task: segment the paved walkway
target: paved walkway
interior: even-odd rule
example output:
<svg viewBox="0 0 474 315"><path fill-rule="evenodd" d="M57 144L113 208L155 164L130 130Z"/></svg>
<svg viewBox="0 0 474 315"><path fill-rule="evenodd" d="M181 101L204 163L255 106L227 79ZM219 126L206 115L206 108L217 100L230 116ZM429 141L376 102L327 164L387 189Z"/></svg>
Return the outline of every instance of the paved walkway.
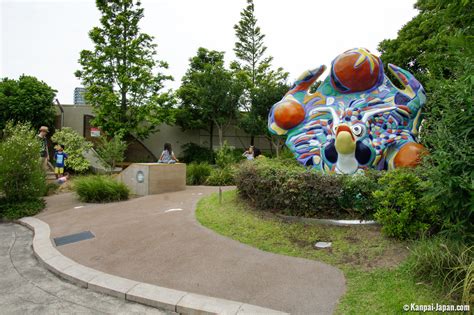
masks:
<svg viewBox="0 0 474 315"><path fill-rule="evenodd" d="M204 196L218 190L214 187L192 186L184 191L136 198L125 202L106 204L79 204L71 193L47 197L48 209L37 216L51 226L52 238L89 230L95 235L94 239L61 246L57 248L61 253L81 264L101 271L134 280L185 291L262 306L295 314L331 314L334 310L338 300L345 290L345 281L341 271L331 266L315 261L267 253L219 235L199 225L195 218L194 211L197 201Z"/></svg>
<svg viewBox="0 0 474 315"><path fill-rule="evenodd" d="M59 279L40 265L34 256L31 248L32 238L32 231L22 226L14 224L0 224L0 314L7 314L167 314L156 309L133 303L120 299L83 289Z"/></svg>

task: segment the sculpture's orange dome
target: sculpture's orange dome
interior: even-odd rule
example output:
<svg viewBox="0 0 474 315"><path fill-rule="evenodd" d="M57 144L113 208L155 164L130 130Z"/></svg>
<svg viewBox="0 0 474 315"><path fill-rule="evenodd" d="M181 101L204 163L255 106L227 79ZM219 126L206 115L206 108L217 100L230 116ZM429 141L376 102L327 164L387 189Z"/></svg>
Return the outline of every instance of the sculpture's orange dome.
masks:
<svg viewBox="0 0 474 315"><path fill-rule="evenodd" d="M380 59L372 54L368 51L362 48L358 48L347 51L336 58L332 63L331 76L331 81L334 88L340 92L345 93L350 93L366 91L371 89L380 84L383 77L383 68Z"/></svg>
<svg viewBox="0 0 474 315"><path fill-rule="evenodd" d="M295 101L290 100L286 100L279 103L276 107L274 111L274 118L276 125L283 129L288 130L298 125L304 120L305 116L305 111L302 105Z"/></svg>

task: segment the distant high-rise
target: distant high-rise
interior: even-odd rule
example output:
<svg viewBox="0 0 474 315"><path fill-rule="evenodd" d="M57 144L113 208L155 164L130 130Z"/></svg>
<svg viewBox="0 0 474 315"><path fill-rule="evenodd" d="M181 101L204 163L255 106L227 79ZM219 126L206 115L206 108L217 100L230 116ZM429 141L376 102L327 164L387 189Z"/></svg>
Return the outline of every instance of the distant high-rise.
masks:
<svg viewBox="0 0 474 315"><path fill-rule="evenodd" d="M84 94L86 90L85 88L81 87L76 87L74 90L74 104L77 105L85 105L86 103L84 98Z"/></svg>

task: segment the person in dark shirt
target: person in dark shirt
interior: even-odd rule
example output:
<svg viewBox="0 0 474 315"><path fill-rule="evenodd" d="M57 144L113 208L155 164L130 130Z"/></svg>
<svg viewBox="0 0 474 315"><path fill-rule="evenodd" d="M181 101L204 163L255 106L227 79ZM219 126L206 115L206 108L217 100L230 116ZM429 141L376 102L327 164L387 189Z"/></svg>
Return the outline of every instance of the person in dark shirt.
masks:
<svg viewBox="0 0 474 315"><path fill-rule="evenodd" d="M41 126L39 130L38 139L40 142L41 146L40 153L41 163L44 170L48 170L49 155L48 148L48 141L46 136L49 131L48 127L44 126Z"/></svg>

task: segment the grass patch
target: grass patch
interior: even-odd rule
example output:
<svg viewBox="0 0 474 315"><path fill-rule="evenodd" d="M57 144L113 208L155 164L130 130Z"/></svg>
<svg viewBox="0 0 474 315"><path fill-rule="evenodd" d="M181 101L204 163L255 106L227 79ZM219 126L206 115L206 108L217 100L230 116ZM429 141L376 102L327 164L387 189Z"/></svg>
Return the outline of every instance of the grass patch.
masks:
<svg viewBox="0 0 474 315"><path fill-rule="evenodd" d="M217 194L201 199L197 205L196 216L200 223L220 234L268 252L322 261L340 268L344 271L347 281L347 292L340 302L336 314L376 314L403 313L402 305L413 303L421 304L442 303L443 301L439 292L423 283L416 283L408 269L402 262L408 256L407 243L390 239L382 235L379 228L374 226L342 227L300 223L286 223L269 213L253 211L251 206L244 201L238 199L236 191L223 192L223 203L219 205ZM317 250L312 246L318 241L332 241L332 248L325 250Z"/></svg>
<svg viewBox="0 0 474 315"><path fill-rule="evenodd" d="M94 175L90 176L85 176L75 179L73 183L73 188L76 192L80 200L86 202L99 202L99 203L125 200L129 198L129 190L127 186L108 176L103 176Z"/></svg>

